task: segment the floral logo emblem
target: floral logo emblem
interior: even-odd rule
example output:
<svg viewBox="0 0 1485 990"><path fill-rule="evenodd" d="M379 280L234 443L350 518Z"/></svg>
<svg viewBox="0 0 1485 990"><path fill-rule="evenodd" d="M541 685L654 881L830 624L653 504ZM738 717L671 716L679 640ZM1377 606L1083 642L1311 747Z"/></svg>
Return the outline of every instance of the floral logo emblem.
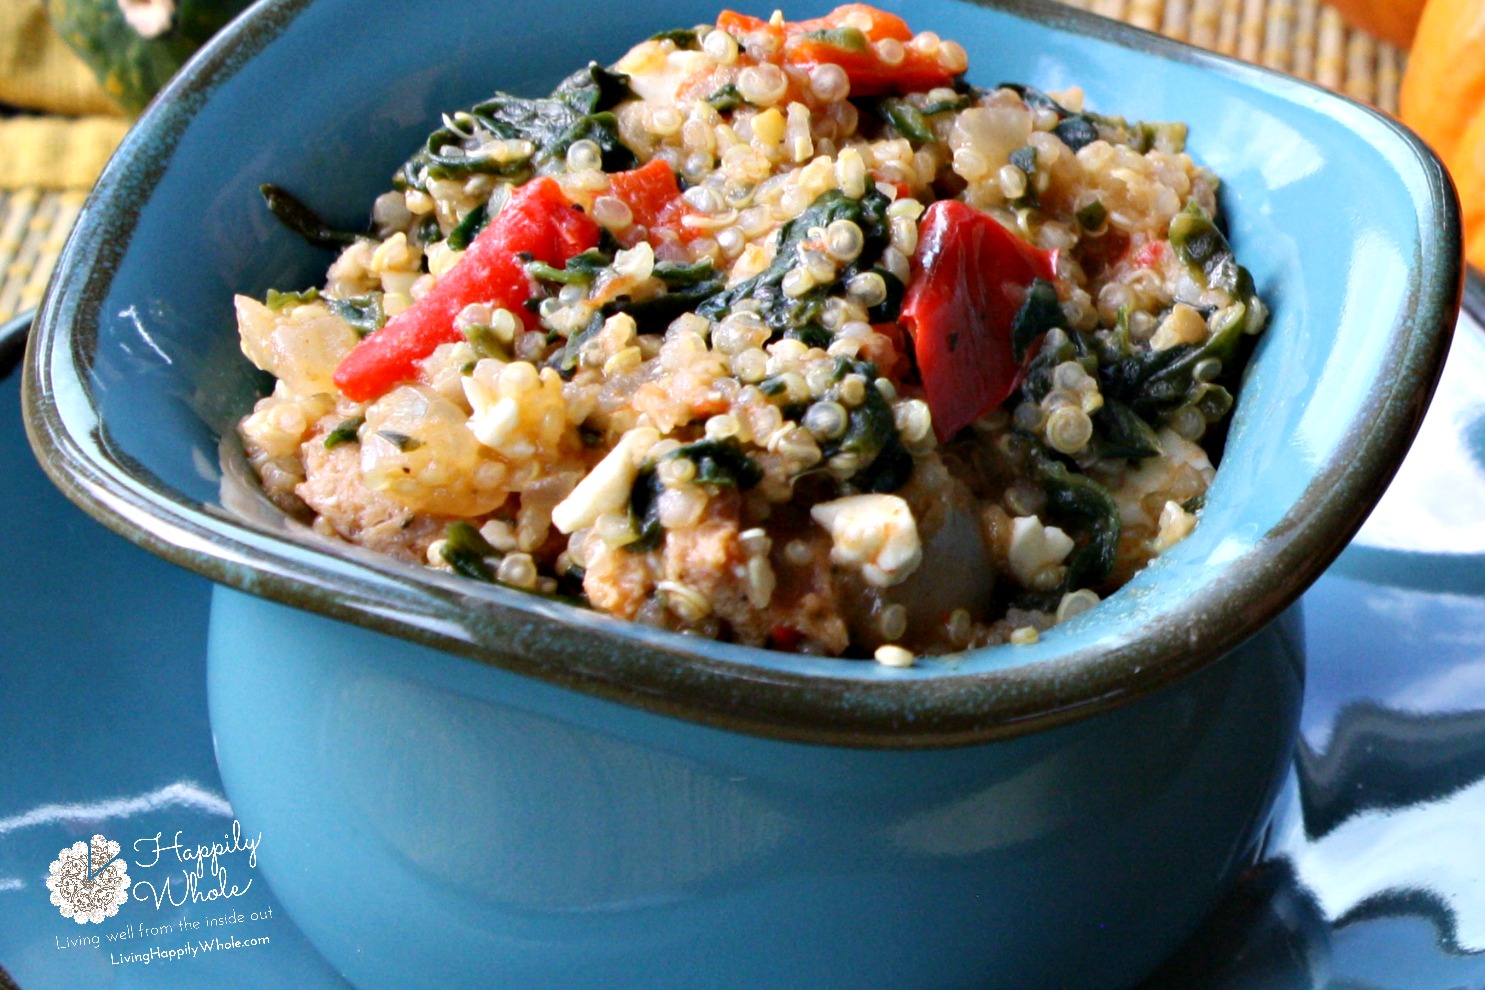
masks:
<svg viewBox="0 0 1485 990"><path fill-rule="evenodd" d="M117 914L118 908L128 900L129 880L126 861L119 856L120 844L95 833L89 843L79 841L59 852L58 859L50 864L46 887L51 891L50 902L58 907L63 917L70 918L79 924L98 923Z"/></svg>

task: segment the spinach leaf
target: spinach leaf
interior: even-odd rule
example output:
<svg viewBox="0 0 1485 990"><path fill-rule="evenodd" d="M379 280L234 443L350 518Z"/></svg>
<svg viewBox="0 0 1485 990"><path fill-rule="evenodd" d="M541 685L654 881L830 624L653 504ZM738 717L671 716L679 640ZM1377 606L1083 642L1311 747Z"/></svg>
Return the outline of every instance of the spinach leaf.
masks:
<svg viewBox="0 0 1485 990"><path fill-rule="evenodd" d="M790 339L798 339L808 347L827 348L833 339L832 333L824 327L813 322L805 322L784 332L783 337Z"/></svg>
<svg viewBox="0 0 1485 990"><path fill-rule="evenodd" d="M1033 282L1012 321L1012 342L1014 359L1018 364L1023 362L1031 346L1042 335L1064 322L1064 316L1055 288L1051 282L1038 277Z"/></svg>
<svg viewBox="0 0 1485 990"><path fill-rule="evenodd" d="M1178 256L1186 263L1199 284L1223 289L1233 298L1236 308L1232 316L1201 344L1183 344L1159 351L1135 351L1117 356L1107 362L1100 384L1104 395L1126 403L1142 415L1155 416L1204 397L1211 387L1196 378L1195 370L1205 362L1213 360L1226 367L1236 355L1243 336L1260 331L1267 311L1257 296L1250 273L1237 264L1225 236L1194 202L1171 222L1170 241Z"/></svg>
<svg viewBox="0 0 1485 990"><path fill-rule="evenodd" d="M488 224L490 219L487 204L482 203L473 208L465 216L450 232L447 238L447 244L452 249L461 251L466 249L469 245Z"/></svg>
<svg viewBox="0 0 1485 990"><path fill-rule="evenodd" d="M346 321L363 338L383 326L386 320L380 295L371 295L341 299L322 295L317 289L311 288L300 292L281 292L269 289L265 302L269 309L278 311L295 306L319 301L323 302L331 313Z"/></svg>
<svg viewBox="0 0 1485 990"><path fill-rule="evenodd" d="M734 437L721 440L701 440L683 446L665 456L672 458L683 458L691 461L696 467L695 482L725 487L735 487L741 490L751 489L762 480L763 472L756 462L744 452L740 443Z"/></svg>
<svg viewBox="0 0 1485 990"><path fill-rule="evenodd" d="M707 103L720 113L725 113L747 104L734 83L729 82L704 99Z"/></svg>
<svg viewBox="0 0 1485 990"><path fill-rule="evenodd" d="M1022 396L1033 403L1040 403L1053 389L1053 374L1056 367L1064 362L1076 360L1092 375L1097 375L1099 367L1098 355L1093 352L1086 337L1082 333L1055 328L1047 332L1040 348L1028 367L1021 385Z"/></svg>
<svg viewBox="0 0 1485 990"><path fill-rule="evenodd" d="M647 552L657 548L663 538L664 532L659 520L659 508L660 496L664 489L653 464L646 464L640 468L631 489L628 508L631 526L638 535L636 540L625 545L625 550L638 553Z"/></svg>
<svg viewBox="0 0 1485 990"><path fill-rule="evenodd" d="M1095 115L1072 112L1038 89L1027 85L1012 83L1002 83L1001 88L1009 89L1019 94L1029 108L1051 110L1059 120L1053 131L1071 150L1076 151L1099 138L1098 119Z"/></svg>
<svg viewBox="0 0 1485 990"><path fill-rule="evenodd" d="M361 234L334 229L295 196L278 186L266 182L258 188L268 208L281 223L312 246L334 250L355 242Z"/></svg>
<svg viewBox="0 0 1485 990"><path fill-rule="evenodd" d="M425 441L400 432L389 430L379 430L376 434L391 443L400 451L407 452L416 450L424 446Z"/></svg>
<svg viewBox="0 0 1485 990"><path fill-rule="evenodd" d="M1095 200L1077 211L1075 215L1081 227L1088 231L1096 230L1103 225L1107 217L1107 210L1100 201Z"/></svg>
<svg viewBox="0 0 1485 990"><path fill-rule="evenodd" d="M1046 93L1034 87L1024 84L1009 82L1001 82L998 88L1011 90L1019 95L1028 108L1035 110L1040 109L1048 109L1056 113L1059 119L1064 119L1072 113L1057 102Z"/></svg>
<svg viewBox="0 0 1485 990"><path fill-rule="evenodd" d="M587 66L571 74L554 89L552 97L577 112L591 114L609 110L635 95L628 85L628 76L607 69L591 60Z"/></svg>
<svg viewBox="0 0 1485 990"><path fill-rule="evenodd" d="M1062 587L1064 591L1098 585L1112 572L1122 530L1122 522L1116 500L1104 486L1084 475L1074 473L1036 444L1031 455L1032 466L1047 495L1047 510L1050 521L1067 531L1084 535L1085 540L1071 554Z"/></svg>
<svg viewBox="0 0 1485 990"><path fill-rule="evenodd" d="M923 113L903 99L886 99L881 102L880 109L883 116L898 132L916 146L936 141L936 136Z"/></svg>
<svg viewBox="0 0 1485 990"><path fill-rule="evenodd" d="M1019 169L1029 177L1036 172L1037 156L1036 148L1031 145L1026 145L1012 151L1008 157L1009 163Z"/></svg>
<svg viewBox="0 0 1485 990"><path fill-rule="evenodd" d="M321 298L318 289L312 287L298 292L282 292L272 289L268 290L265 300L265 305L274 312L317 301Z"/></svg>
<svg viewBox="0 0 1485 990"><path fill-rule="evenodd" d="M856 53L866 53L869 49L869 39L860 29L852 27L838 27L807 32L802 37L819 42L841 50Z"/></svg>
<svg viewBox="0 0 1485 990"><path fill-rule="evenodd" d="M865 270L878 274L883 280L888 290L884 301L868 310L869 322L874 323L894 322L899 318L906 287L898 277L886 269L878 266L874 266Z"/></svg>
<svg viewBox="0 0 1485 990"><path fill-rule="evenodd" d="M1021 195L1010 201L1010 205L1017 208L1032 208L1040 206L1039 195L1034 181L1037 173L1037 149L1031 145L1026 145L1012 151L1008 157L1009 163L1019 169L1026 177L1025 187Z"/></svg>
<svg viewBox="0 0 1485 990"><path fill-rule="evenodd" d="M669 289L693 286L715 280L720 275L710 258L703 258L691 264L662 261L657 263L653 269L653 276L664 282Z"/></svg>
<svg viewBox="0 0 1485 990"><path fill-rule="evenodd" d="M566 265L558 267L539 261L527 261L524 266L528 275L535 280L563 285L580 284L586 285L594 279L596 273L581 265L577 266Z"/></svg>
<svg viewBox="0 0 1485 990"><path fill-rule="evenodd" d="M574 604L585 607L589 604L583 584L586 574L586 569L576 564L569 563L567 569L557 575L557 592L553 597L569 599Z"/></svg>
<svg viewBox="0 0 1485 990"><path fill-rule="evenodd" d="M429 246L445 238L436 215L430 213L421 218L413 232L412 240L420 246Z"/></svg>
<svg viewBox="0 0 1485 990"><path fill-rule="evenodd" d="M381 295L368 295L343 299L323 297L324 301L332 313L346 321L363 338L380 329L385 323L387 318L383 310Z"/></svg>
<svg viewBox="0 0 1485 990"><path fill-rule="evenodd" d="M1137 460L1159 454L1162 449L1155 431L1144 419L1129 406L1117 400L1105 398L1103 406L1093 415L1099 457Z"/></svg>
<svg viewBox="0 0 1485 990"><path fill-rule="evenodd" d="M441 549L441 557L454 571L462 576L491 583L495 583L495 574L485 558L500 557L500 553L486 540L472 524L463 521L450 524L446 531L444 544Z"/></svg>
<svg viewBox="0 0 1485 990"><path fill-rule="evenodd" d="M1178 152L1184 147L1186 132L1185 124L1136 121L1132 123L1121 117L1088 112L1075 113L1062 106L1045 93L1033 87L1012 83L1002 83L1001 87L1017 92L1029 108L1051 110L1059 117L1054 132L1073 152L1102 137L1112 143L1124 144L1143 154L1154 148L1162 137L1170 148Z"/></svg>
<svg viewBox="0 0 1485 990"><path fill-rule="evenodd" d="M691 28L678 28L659 32L651 36L648 40L655 41L671 41L678 50L695 50L700 48L700 42L696 30Z"/></svg>
<svg viewBox="0 0 1485 990"><path fill-rule="evenodd" d="M968 108L979 91L969 86L968 91L951 98L937 101L928 104L921 109L922 115L926 117L945 112L962 110Z"/></svg>
<svg viewBox="0 0 1485 990"><path fill-rule="evenodd" d="M327 450L344 444L358 442L360 429L365 423L365 417L355 417L343 421L324 437L324 446Z"/></svg>
<svg viewBox="0 0 1485 990"><path fill-rule="evenodd" d="M512 358L510 350L490 326L476 323L472 323L465 326L462 331L474 354L476 360L467 365L463 373L467 374L472 372L474 364L480 359L491 358L508 361Z"/></svg>
<svg viewBox="0 0 1485 990"><path fill-rule="evenodd" d="M560 168L568 148L578 140L592 139L601 149L603 170L613 172L635 168L638 159L620 140L612 108L632 95L625 76L592 63L565 79L547 98L523 98L500 93L474 106L456 126L452 121L430 135L422 148L399 169L395 177L398 188L425 189L428 178L461 179L483 174L495 175L518 181ZM482 144L491 139L531 141L533 152L529 159L506 160L481 153Z"/></svg>
<svg viewBox="0 0 1485 990"><path fill-rule="evenodd" d="M579 332L570 336L549 362L565 379L570 379L577 367L583 346L599 331L607 318L621 312L635 319L637 334L662 333L677 317L695 310L699 304L718 293L725 284L725 275L718 271L708 258L690 265L662 262L654 266L653 275L665 285L665 290L649 298L637 301L627 296L621 296L605 304ZM613 256L594 249L571 258L562 270L539 263L529 263L526 268L535 278L563 284L592 282L613 261Z"/></svg>
<svg viewBox="0 0 1485 990"><path fill-rule="evenodd" d="M1071 114L1059 122L1054 128L1054 133L1074 152L1099 139L1100 135L1093 116L1084 114Z"/></svg>
<svg viewBox="0 0 1485 990"><path fill-rule="evenodd" d="M725 285L725 277L718 273L714 277L698 282L679 285L665 292L641 301L621 299L605 305L603 312L607 315L622 311L635 318L638 334L661 334L679 316L692 311L721 291Z"/></svg>
<svg viewBox="0 0 1485 990"><path fill-rule="evenodd" d="M865 398L858 406L848 408L847 428L840 437L822 446L822 453L827 460L839 454L852 454L858 458L859 467L847 480L849 486L861 492L891 493L907 482L913 467L911 456L902 445L890 405L875 385L876 367L867 361L840 359L837 365L836 382L851 374L858 374L866 380ZM839 385L835 384L826 394L827 399L839 402Z"/></svg>
<svg viewBox="0 0 1485 990"><path fill-rule="evenodd" d="M525 266L528 274L537 279L560 284L588 284L595 280L598 275L613 263L613 254L594 248L573 256L566 261L563 267L559 268L537 261L527 262Z"/></svg>
<svg viewBox="0 0 1485 990"><path fill-rule="evenodd" d="M567 338L562 348L555 353L548 361L549 365L557 370L560 376L565 380L570 380L575 372L580 359L583 346L601 330L606 318L602 311L594 313L588 324L579 331Z"/></svg>
<svg viewBox="0 0 1485 990"><path fill-rule="evenodd" d="M1246 332L1254 333L1262 327L1262 307L1253 305L1257 293L1249 271L1238 264L1227 240L1215 223L1193 200L1171 223L1168 231L1171 245L1201 286L1221 289L1246 308L1242 322Z"/></svg>
<svg viewBox="0 0 1485 990"><path fill-rule="evenodd" d="M972 103L971 96L966 94L949 99L941 100L919 107L900 97L860 98L853 100L859 110L868 114L895 128L901 136L909 140L915 147L934 142L938 140L928 119L936 114L964 109Z"/></svg>
<svg viewBox="0 0 1485 990"><path fill-rule="evenodd" d="M819 322L825 300L834 287L864 271L873 270L890 241L886 211L891 202L873 187L859 200L848 197L839 190L830 190L822 194L801 214L783 225L778 232L778 245L773 262L763 272L732 287L716 292L697 307L698 314L714 320L720 319L741 302L750 300L757 304L759 314L771 329L775 339L792 330L796 335L810 327L822 328ZM798 247L808 239L812 228L823 229L837 219L850 220L859 226L864 236L864 246L856 260L839 272L836 282L817 286L800 297L789 297L783 290L784 277L798 264Z"/></svg>

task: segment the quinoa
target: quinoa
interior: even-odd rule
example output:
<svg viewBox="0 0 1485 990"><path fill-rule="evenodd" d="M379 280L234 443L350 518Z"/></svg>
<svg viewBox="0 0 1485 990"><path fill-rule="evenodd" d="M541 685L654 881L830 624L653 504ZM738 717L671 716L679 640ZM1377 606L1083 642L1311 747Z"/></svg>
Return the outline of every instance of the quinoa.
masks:
<svg viewBox="0 0 1485 990"><path fill-rule="evenodd" d="M1267 313L1219 229L1216 177L1185 154L1185 125L1135 122L1086 110L1082 91L970 86L962 47L858 3L804 25L734 15L641 42L611 68L589 64L543 100L498 96L446 118L373 206L370 233L348 238L321 287L236 300L243 353L278 380L239 428L268 496L324 533L431 567L536 593L565 595L622 619L757 646L910 665L916 656L1024 642L1094 606L1196 525L1247 343ZM543 247L574 241L551 259L506 243L532 203L545 203ZM384 355L413 339L417 352L392 373ZM368 366L387 381L356 379Z"/></svg>

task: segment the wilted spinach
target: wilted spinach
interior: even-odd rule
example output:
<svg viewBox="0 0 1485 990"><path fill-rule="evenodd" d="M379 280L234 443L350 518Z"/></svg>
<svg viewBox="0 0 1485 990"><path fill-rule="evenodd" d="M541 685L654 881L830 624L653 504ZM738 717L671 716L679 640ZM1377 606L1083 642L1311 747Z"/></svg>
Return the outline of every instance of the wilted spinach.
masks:
<svg viewBox="0 0 1485 990"><path fill-rule="evenodd" d="M1202 344L1181 344L1162 350L1136 351L1109 356L1101 383L1104 395L1124 402L1142 415L1153 416L1169 412L1204 395L1210 388L1195 377L1197 367L1210 360L1226 367L1236 355L1244 334L1256 333L1262 326L1266 310L1257 297L1250 273L1237 264L1227 240L1205 212L1193 204L1171 221L1170 243L1200 284L1225 290L1240 308Z"/></svg>
<svg viewBox="0 0 1485 990"><path fill-rule="evenodd" d="M302 291L281 291L273 289L268 290L265 299L265 304L270 310L278 311L318 301L321 297L318 289L312 287Z"/></svg>
<svg viewBox="0 0 1485 990"><path fill-rule="evenodd" d="M1034 279L1012 322L1011 339L1015 361L1019 364L1023 362L1032 345L1045 333L1062 324L1065 319L1055 288L1051 282L1038 277Z"/></svg>
<svg viewBox="0 0 1485 990"><path fill-rule="evenodd" d="M365 421L365 417L357 416L343 421L325 436L324 445L325 449L332 449L343 444L358 442L359 438L359 432Z"/></svg>
<svg viewBox="0 0 1485 990"><path fill-rule="evenodd" d="M671 452L667 457L690 460L696 467L694 482L698 483L749 490L762 480L763 472L756 462L744 452L740 443L734 437L721 440L702 440L687 444Z"/></svg>
<svg viewBox="0 0 1485 990"><path fill-rule="evenodd" d="M441 551L442 558L458 575L491 583L495 583L495 573L487 562L487 558L499 558L501 554L480 533L471 523L461 521L452 523L447 528Z"/></svg>
<svg viewBox="0 0 1485 990"><path fill-rule="evenodd" d="M321 297L332 313L346 321L361 337L365 337L378 330L384 325L387 319L382 306L382 297L378 295L369 295L341 299Z"/></svg>
<svg viewBox="0 0 1485 990"><path fill-rule="evenodd" d="M877 264L890 241L886 211L891 202L873 187L858 201L835 189L821 194L804 212L780 227L774 261L763 272L734 286L715 293L698 306L696 312L710 319L720 319L745 299L759 304L757 311L776 337L787 335L798 336L816 330L829 335L819 323L825 300L836 286L865 271L883 271ZM864 245L857 259L840 271L834 283L818 285L797 298L783 292L784 277L799 264L799 246L809 239L811 229L822 229L838 219L852 220L862 230ZM877 314L874 310L873 319L893 319L897 314Z"/></svg>
<svg viewBox="0 0 1485 990"><path fill-rule="evenodd" d="M913 465L911 456L901 443L891 406L875 385L876 368L871 362L838 358L834 385L826 393L825 399L836 401L840 399L840 383L847 375L856 374L866 381L865 397L859 405L848 407L847 427L840 437L823 445L821 451L827 460L839 454L855 455L860 465L847 480L850 487L860 492L885 493L895 491L908 481Z"/></svg>
<svg viewBox="0 0 1485 990"><path fill-rule="evenodd" d="M488 224L490 217L487 204L481 203L470 210L450 232L447 238L448 247L455 250L465 250L469 245Z"/></svg>
<svg viewBox="0 0 1485 990"><path fill-rule="evenodd" d="M336 250L355 242L361 234L333 228L294 195L273 184L265 183L259 186L260 193L269 209L283 225L313 246L326 249Z"/></svg>
<svg viewBox="0 0 1485 990"><path fill-rule="evenodd" d="M1122 530L1122 522L1117 502L1106 488L1086 475L1071 473L1064 464L1050 455L1037 444L1033 448L1030 462L1046 494L1048 519L1068 532L1081 535L1083 539L1068 559L1067 570L1061 589L1065 591L1097 585L1112 573Z"/></svg>
<svg viewBox="0 0 1485 990"><path fill-rule="evenodd" d="M620 141L612 108L632 95L626 76L592 63L565 79L547 98L525 98L499 93L432 133L421 148L395 173L397 188L426 190L427 179L462 179L485 174L523 181L534 175L554 170L573 143L588 138L600 147L604 171L621 171L637 166L635 154ZM505 159L481 153L480 146L489 140L529 140L534 148L530 158Z"/></svg>
<svg viewBox="0 0 1485 990"><path fill-rule="evenodd" d="M631 526L638 538L624 546L629 552L641 553L656 549L660 544L664 531L659 520L659 503L664 487L653 464L646 464L640 468L631 489L628 511Z"/></svg>

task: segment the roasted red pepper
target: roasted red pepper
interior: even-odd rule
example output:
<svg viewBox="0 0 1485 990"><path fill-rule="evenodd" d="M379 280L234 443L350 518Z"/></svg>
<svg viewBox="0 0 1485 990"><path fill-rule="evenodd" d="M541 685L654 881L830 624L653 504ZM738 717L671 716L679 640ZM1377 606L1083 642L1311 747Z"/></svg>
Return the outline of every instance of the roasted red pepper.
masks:
<svg viewBox="0 0 1485 990"><path fill-rule="evenodd" d="M1036 278L1053 279L1054 255L1028 245L988 215L958 200L941 200L930 205L920 221L918 247L913 260L914 275L905 295L900 321L910 336L938 438L943 441L1006 400L1018 385L1026 367L1015 356L1011 332L1015 318Z"/></svg>
<svg viewBox="0 0 1485 990"><path fill-rule="evenodd" d="M790 34L804 34L830 31L853 25L858 27L869 41L876 42L890 38L905 43L912 39L913 32L902 18L864 3L849 3L837 7L825 16L786 24L785 31Z"/></svg>
<svg viewBox="0 0 1485 990"><path fill-rule="evenodd" d="M561 267L570 257L597 245L599 228L590 217L571 206L554 179L543 176L513 191L509 202L470 244L460 261L440 278L435 287L352 350L338 365L333 379L344 395L358 403L375 399L398 383L416 378L416 363L429 355L438 345L463 339L453 322L460 311L472 303L487 303L513 311L531 327L537 318L524 307L533 294L523 261L536 260Z"/></svg>
<svg viewBox="0 0 1485 990"><path fill-rule="evenodd" d="M901 18L863 3L852 3L838 7L826 16L777 26L769 22L725 10L718 19L718 28L739 37L760 32L772 33L782 45L781 54L770 59L804 71L822 64L835 64L846 70L853 98L919 91L950 84L955 73L943 65L937 54L929 55L908 44L915 35ZM890 62L884 59L877 43L891 40L901 48L901 59Z"/></svg>
<svg viewBox="0 0 1485 990"><path fill-rule="evenodd" d="M937 54L929 55L910 45L914 33L900 17L861 3L852 3L837 8L824 17L785 25L784 59L787 64L807 69L820 64L833 63L844 69L851 83L851 96L862 97L921 91L951 84L954 73L943 65ZM883 58L879 44L889 40L900 46L901 60L889 62Z"/></svg>
<svg viewBox="0 0 1485 990"><path fill-rule="evenodd" d="M886 62L871 44L858 41L861 36L850 28L813 35L801 35L790 38L785 44L785 63L807 69L822 64L833 63L844 69L850 81L850 95L856 98L923 91L952 84L954 73L942 65L936 56L927 56L915 48L905 47L901 60L895 63Z"/></svg>
<svg viewBox="0 0 1485 990"><path fill-rule="evenodd" d="M782 29L775 26L768 21L752 16L729 10L723 10L718 17L717 27L721 30L740 38L746 35L761 32L767 32L782 35Z"/></svg>
<svg viewBox="0 0 1485 990"><path fill-rule="evenodd" d="M684 225L684 217L693 211L682 195L673 170L665 160L656 158L640 168L614 174L610 178L610 193L629 206L634 223L650 231L671 230L682 240L690 240L701 236L701 230Z"/></svg>

